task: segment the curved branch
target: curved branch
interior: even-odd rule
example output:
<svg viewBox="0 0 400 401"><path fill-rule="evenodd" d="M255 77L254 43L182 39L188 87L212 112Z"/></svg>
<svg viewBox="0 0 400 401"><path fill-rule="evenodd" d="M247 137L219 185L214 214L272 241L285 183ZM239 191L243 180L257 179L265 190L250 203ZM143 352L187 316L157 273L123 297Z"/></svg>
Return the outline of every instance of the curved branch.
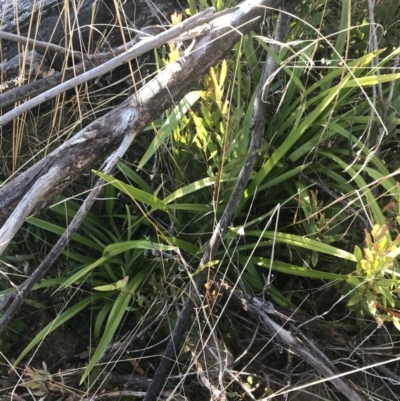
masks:
<svg viewBox="0 0 400 401"><path fill-rule="evenodd" d="M241 170L235 186L221 218L213 232L210 240L197 269L200 273L196 277L173 331L169 342L144 399L144 401L153 401L156 396L175 357L180 342L194 308L194 303L191 296L197 294L208 274L208 270L202 267L212 260L218 249L224 233L233 219L258 156L262 143L265 127L266 104L263 99L268 90L267 81L275 69L276 63L272 57L268 57L263 69L255 101L251 131L251 140L248 151L248 158ZM247 1L243 9L239 9L233 18L232 25L240 26L240 22L245 18L249 19L261 12L271 13L271 10L260 8L260 6L271 7L271 2L265 1ZM276 38L278 43L282 42L289 20L287 15L280 14L276 30Z"/></svg>
<svg viewBox="0 0 400 401"><path fill-rule="evenodd" d="M232 16L225 15L215 21L214 27L198 42L191 54L171 65L130 98L114 110L88 126L45 158L12 181L0 188L0 219L4 219L10 214L0 231L0 254L4 251L26 217L46 207L54 196L61 191L64 186L71 182L84 171L117 147L120 142L125 139L115 157L109 159L108 170L125 151L135 136L157 116L160 109L165 109L179 100L196 80L202 76L212 65L225 56L242 34L251 30L259 19L260 10L252 7L249 11L238 11ZM0 327L4 328L19 307L34 283L39 280L69 242L72 233L76 231L100 188L100 183L87 199L68 229L31 278L24 283L15 294L12 305L3 317ZM278 3L279 0L265 0L261 3ZM256 141L252 146L258 149L261 145ZM43 197L43 188L50 188ZM224 221L230 220L224 213ZM206 254L202 260L210 259ZM219 230L215 236L219 240ZM11 301L12 297L7 297L7 302ZM243 186L242 180L238 186Z"/></svg>
<svg viewBox="0 0 400 401"><path fill-rule="evenodd" d="M5 39L25 45L31 45L32 47L41 48L45 50L49 50L53 51L57 53L70 55L80 60L89 58L89 56L85 54L81 53L77 51L72 51L61 46L56 45L52 43L35 40L11 33L3 31L0 31L0 39Z"/></svg>
<svg viewBox="0 0 400 401"><path fill-rule="evenodd" d="M99 77L137 57L164 44L182 34L200 25L208 22L215 18L214 14L215 8L210 8L184 21L180 24L168 30L163 32L151 39L142 41L125 52L101 65L96 67L90 71L71 79L56 87L51 89L32 99L16 107L4 115L0 117L0 128L24 113L46 101L47 101L66 91L95 78Z"/></svg>

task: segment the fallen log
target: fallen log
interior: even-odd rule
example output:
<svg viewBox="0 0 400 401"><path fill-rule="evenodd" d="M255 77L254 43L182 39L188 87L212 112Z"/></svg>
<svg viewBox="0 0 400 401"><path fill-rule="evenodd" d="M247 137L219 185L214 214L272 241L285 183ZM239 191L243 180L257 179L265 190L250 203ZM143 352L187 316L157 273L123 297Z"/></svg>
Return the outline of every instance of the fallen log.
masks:
<svg viewBox="0 0 400 401"><path fill-rule="evenodd" d="M69 8L65 8L65 0L20 0L16 2L12 0L5 0L0 3L0 25L1 31L19 35L27 38L58 45L68 49L73 49L83 53L87 53L86 49L91 49L92 43L102 36L109 38L102 44L110 49L121 43L121 27L124 29L124 33L129 41L136 34L135 30L140 30L144 27L160 23L165 24L174 11L184 12L179 2L175 0L130 1L120 2L119 10L115 10L115 2L111 0L96 1L92 0L84 0L79 2L71 1ZM24 50L23 46L17 45L14 41L1 39L0 64L10 60ZM123 25L118 27L118 15L122 16ZM47 55L51 60L55 53L49 49ZM36 49L43 55L45 52ZM148 6L153 3L153 7Z"/></svg>

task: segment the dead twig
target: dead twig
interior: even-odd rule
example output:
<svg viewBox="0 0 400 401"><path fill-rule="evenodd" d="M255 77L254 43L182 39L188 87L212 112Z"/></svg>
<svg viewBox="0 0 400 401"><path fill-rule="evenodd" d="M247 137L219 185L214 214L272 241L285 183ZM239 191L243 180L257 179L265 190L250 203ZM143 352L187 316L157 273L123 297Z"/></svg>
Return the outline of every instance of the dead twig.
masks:
<svg viewBox="0 0 400 401"><path fill-rule="evenodd" d="M264 66L255 102L251 132L251 141L248 152L248 158L241 170L235 186L221 218L214 230L211 238L199 264L199 271L189 292L189 296L186 300L163 356L156 371L152 382L143 401L153 401L157 394L163 382L175 355L187 324L194 308L193 295L197 295L208 273L208 269L202 269L204 265L212 260L222 240L222 236L227 229L235 214L256 161L258 153L261 148L264 131L266 110L266 104L263 100L267 93L269 85L266 85L268 79L276 68L276 63L272 57L268 57ZM260 7L272 7L276 5L273 1L249 1L244 1L232 17L230 22L234 26L240 26L243 20L260 16L260 12L271 13L271 9L264 9ZM286 31L289 20L287 16L281 15L280 20L277 25L276 34L277 42L283 42L283 37Z"/></svg>
<svg viewBox="0 0 400 401"><path fill-rule="evenodd" d="M209 22L215 18L214 12L214 8L208 8L202 12L163 32L151 39L139 42L139 43L118 56L84 74L71 79L56 87L51 89L13 109L0 118L0 128L18 117L18 116L66 91L95 78L99 77L137 57L164 44L182 34L198 26Z"/></svg>
<svg viewBox="0 0 400 401"><path fill-rule="evenodd" d="M275 315L275 307L270 303L265 303L256 297L251 297L244 293L240 290L231 288L229 284L225 282L220 282L219 285L220 290L236 303L240 305L242 309L252 315L261 322L262 326L268 330L271 335L284 344L294 353L316 369L324 376L329 379L336 388L351 401L366 401L369 399L367 395L356 387L352 382L344 377L337 377L340 373L338 370L322 352L311 342L307 341L303 337L303 341L298 337L294 335L269 317L269 313Z"/></svg>
<svg viewBox="0 0 400 401"><path fill-rule="evenodd" d="M89 59L91 56L76 51L72 51L61 46L56 45L52 43L40 41L35 39L31 39L15 34L3 31L0 30L0 39L4 39L20 43L24 45L29 45L35 48L41 48L45 50L50 50L57 53L69 55L74 57L80 60L85 59Z"/></svg>
<svg viewBox="0 0 400 401"><path fill-rule="evenodd" d="M42 279L45 274L68 244L73 235L76 233L102 190L105 182L100 178L76 214L68 227L42 262L23 284L14 293L14 298L10 306L0 320L0 333L4 330L15 314L19 309L34 285ZM125 153L134 139L137 133L133 132L125 137L120 146L112 155L109 159L104 169L104 174L111 174L115 165ZM16 219L24 219L28 216L23 210L29 209L30 195L28 192L28 198L25 197L22 207L18 208L19 213L13 216L11 223ZM44 188L43 184L48 182L48 177L45 175L38 181L32 189L32 196L40 197ZM12 230L9 226L10 218L1 231ZM58 170L54 168L54 171L50 170L49 174L59 174ZM1 237L7 242L9 239L6 234ZM47 190L52 190L51 186L46 185ZM1 307L7 306L3 300ZM42 190L36 192L36 187ZM6 300L11 302L11 297ZM20 215L25 213L25 217Z"/></svg>

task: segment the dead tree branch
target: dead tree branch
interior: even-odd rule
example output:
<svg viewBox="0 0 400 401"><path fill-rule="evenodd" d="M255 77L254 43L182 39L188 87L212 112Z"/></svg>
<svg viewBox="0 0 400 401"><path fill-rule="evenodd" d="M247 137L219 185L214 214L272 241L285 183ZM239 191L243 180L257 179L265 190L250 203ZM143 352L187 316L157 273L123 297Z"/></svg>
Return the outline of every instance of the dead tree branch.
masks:
<svg viewBox="0 0 400 401"><path fill-rule="evenodd" d="M191 85L230 50L241 34L249 31L259 23L263 10L255 6L262 4L272 6L279 4L279 0L246 1L244 11L240 10L231 15L225 15L215 20L209 32L198 41L191 54L171 65L129 99L106 115L94 122L35 165L0 189L0 218L5 222L0 230L0 254L4 251L26 218L49 205L54 196L97 161L102 159L119 146L123 138L129 142L158 115L159 111L168 108L176 102L187 92ZM14 302L14 306L3 316L5 325L16 311L31 285L43 276L44 272L67 244L72 233L76 230L83 215L75 219L74 225L68 229L68 235L63 236L54 252L51 252L38 270L35 278L22 284ZM95 197L89 196L82 213ZM254 148L259 149L261 144L255 141ZM254 8L247 6L255 4Z"/></svg>
<svg viewBox="0 0 400 401"><path fill-rule="evenodd" d="M85 54L75 51L71 51L61 46L56 45L52 43L40 41L23 37L24 36L13 34L8 32L0 31L0 40L5 39L25 45L30 45L33 47L39 48L47 50L51 50L57 53L70 55L80 60L89 58L89 56Z"/></svg>
<svg viewBox="0 0 400 401"><path fill-rule="evenodd" d="M31 98L49 90L60 84L80 75L86 72L87 73L96 67L102 65L136 45L140 40L147 39L151 39L154 31L161 32L166 29L155 29L164 27L155 27L154 26L145 28L139 33L135 37L132 41L111 51L88 56L85 56L83 61L78 63L73 66L60 71L46 77L24 85L20 87L16 87L0 95L0 109L3 109L27 98ZM147 42L148 49L152 50L151 47L155 48L159 45L151 40L151 43ZM143 50L146 52L143 48L142 51L138 52L137 57L141 55Z"/></svg>
<svg viewBox="0 0 400 401"><path fill-rule="evenodd" d="M210 8L184 21L180 24L158 35L151 39L142 41L125 52L100 65L89 71L71 79L39 95L32 99L21 104L10 111L0 118L0 128L13 120L19 116L44 102L49 100L66 91L95 78L99 77L137 57L174 39L181 34L210 21L215 18L214 12L214 8Z"/></svg>
<svg viewBox="0 0 400 401"><path fill-rule="evenodd" d="M244 310L256 318L267 329L270 334L280 342L286 345L290 350L316 369L326 378L330 378L333 385L344 395L351 401L368 401L368 396L358 389L351 381L344 377L337 377L340 373L338 370L330 361L314 344L305 342L277 323L268 314L276 315L275 309L271 303L265 303L256 297L251 297L239 290L231 287L225 282L219 284L220 290L223 292Z"/></svg>
<svg viewBox="0 0 400 401"><path fill-rule="evenodd" d="M112 0L97 1L93 0L83 0L79 2L66 2L62 0L20 0L16 2L12 0L2 0L0 3L1 31L20 35L36 41L48 42L83 53L85 49L93 48L91 40L96 41L103 37L108 38L101 42L103 46L111 48L122 41L120 27L116 22L118 13L123 15L126 28L124 28L126 37L130 37L132 30L140 30L146 26L158 24L160 20L165 21L170 20L169 16L175 11L184 12L178 0L151 0L157 10L156 15L149 7L147 3L142 1L131 1L119 2L120 6L119 10L114 9L117 3ZM2 49L0 62L11 59L19 54L25 48L17 47L13 41L2 39L1 43ZM38 49L31 41L23 44L33 50ZM51 49L46 49L46 53L52 58ZM68 21L74 21L73 29L68 25ZM104 37L105 26L107 31Z"/></svg>
<svg viewBox="0 0 400 401"><path fill-rule="evenodd" d="M208 274L208 269L202 269L203 266L212 260L218 249L221 243L223 234L227 229L229 224L233 219L254 166L261 148L265 125L266 105L264 99L268 92L268 86L267 81L274 71L276 67L276 63L272 57L268 57L263 69L255 101L251 131L251 140L248 151L248 158L241 170L235 186L221 218L214 230L210 240L201 260L198 269L200 272L195 279L180 315L174 329L169 342L144 399L144 401L152 401L154 400L177 353L178 347L194 308L194 303L191 296L199 294L199 290ZM244 18L250 19L257 15L261 7L269 5L267 1L249 1L244 7L236 12L231 23L240 26L240 22ZM278 43L282 42L288 26L289 18L287 15L281 14L277 23L275 35ZM250 3L254 8L246 7ZM266 13L272 12L265 8Z"/></svg>

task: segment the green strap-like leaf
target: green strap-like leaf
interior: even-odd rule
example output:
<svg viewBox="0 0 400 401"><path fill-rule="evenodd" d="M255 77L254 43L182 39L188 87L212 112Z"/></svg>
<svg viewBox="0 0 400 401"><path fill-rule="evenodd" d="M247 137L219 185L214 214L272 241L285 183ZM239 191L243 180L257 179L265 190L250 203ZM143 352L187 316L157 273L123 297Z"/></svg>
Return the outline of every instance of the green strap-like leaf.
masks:
<svg viewBox="0 0 400 401"><path fill-rule="evenodd" d="M104 297L104 294L99 293L86 298L80 301L72 306L61 314L38 333L35 337L22 352L17 359L14 364L16 367L22 359L39 343L50 333L66 322L82 310L95 301L100 298Z"/></svg>
<svg viewBox="0 0 400 401"><path fill-rule="evenodd" d="M138 168L142 168L147 162L154 154L164 141L178 125L182 118L190 108L201 96L201 91L194 91L189 93L179 102L165 122L160 129L157 135L152 142L148 148L146 152L139 163Z"/></svg>
<svg viewBox="0 0 400 401"><path fill-rule="evenodd" d="M343 259L351 261L356 262L356 258L353 254L336 247L332 246L310 238L307 238L292 234L283 233L271 231L246 231L246 236L253 236L274 239L277 243L281 242L285 243L289 245L303 248L326 254Z"/></svg>
<svg viewBox="0 0 400 401"><path fill-rule="evenodd" d="M346 275L337 274L315 270L310 269L286 263L276 260L272 261L268 259L260 257L253 257L249 258L241 255L240 260L244 265L249 262L268 269L271 267L273 271L275 271L287 274L292 275L311 278L316 279L320 279L337 280L344 281L349 277Z"/></svg>
<svg viewBox="0 0 400 401"><path fill-rule="evenodd" d="M80 383L82 383L88 376L96 364L106 348L112 340L116 331L120 324L126 309L134 293L142 282L146 275L146 272L140 272L127 284L126 291L120 293L114 303L109 315L104 333L87 367L84 372Z"/></svg>
<svg viewBox="0 0 400 401"><path fill-rule="evenodd" d="M144 203L152 207L153 211L159 209L164 211L168 213L168 208L165 203L159 199L155 196L149 193L134 187L119 180L118 180L111 176L104 174L100 172L94 172L105 181L109 183L122 192L126 194L136 201Z"/></svg>

